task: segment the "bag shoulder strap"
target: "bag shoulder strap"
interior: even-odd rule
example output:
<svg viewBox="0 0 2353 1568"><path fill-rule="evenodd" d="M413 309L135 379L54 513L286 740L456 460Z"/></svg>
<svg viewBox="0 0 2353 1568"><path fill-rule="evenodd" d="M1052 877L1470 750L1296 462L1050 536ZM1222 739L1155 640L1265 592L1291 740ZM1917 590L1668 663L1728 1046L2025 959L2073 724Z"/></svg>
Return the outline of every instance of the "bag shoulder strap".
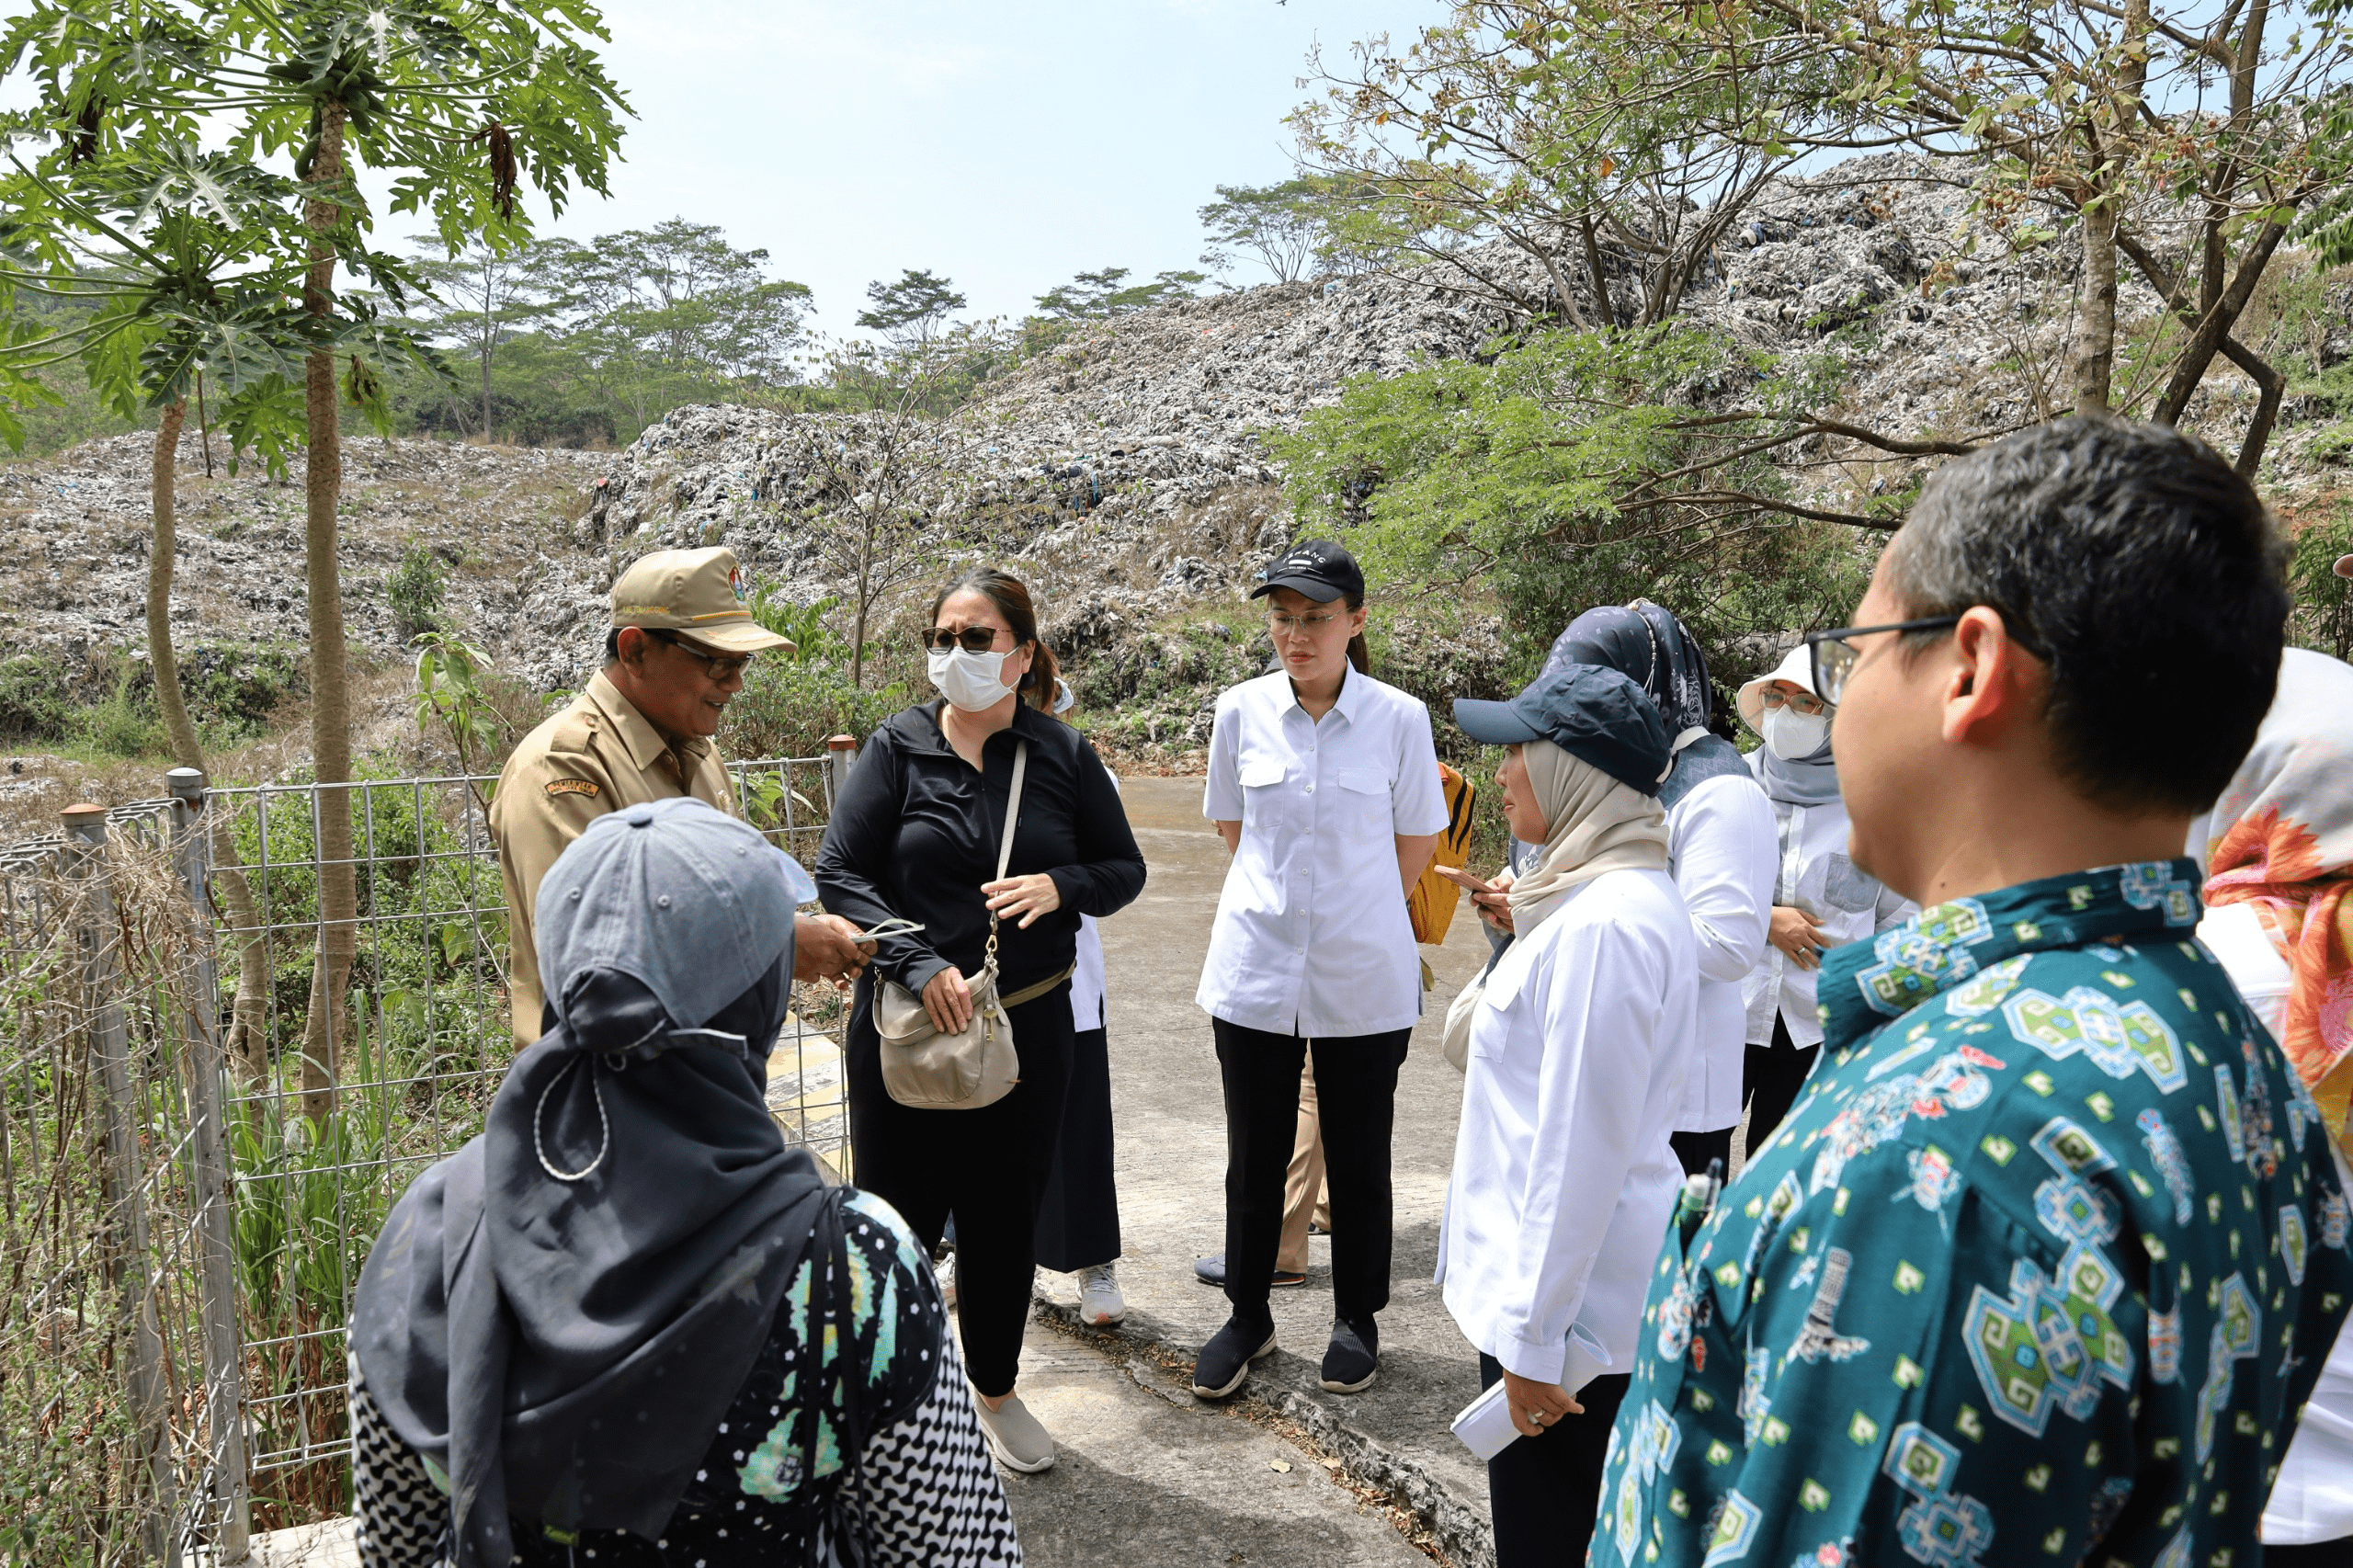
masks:
<svg viewBox="0 0 2353 1568"><path fill-rule="evenodd" d="M1018 811L1025 778L1029 747L1026 742L1018 741L1002 835L995 880L1002 881L1006 875L1017 826ZM988 951L993 961L997 937L1000 917L992 910L990 916Z"/></svg>
<svg viewBox="0 0 2353 1568"><path fill-rule="evenodd" d="M1019 805L1023 790L1029 747L1025 741L1017 744L1001 843L995 880L1003 880L1006 874L1014 841Z"/></svg>

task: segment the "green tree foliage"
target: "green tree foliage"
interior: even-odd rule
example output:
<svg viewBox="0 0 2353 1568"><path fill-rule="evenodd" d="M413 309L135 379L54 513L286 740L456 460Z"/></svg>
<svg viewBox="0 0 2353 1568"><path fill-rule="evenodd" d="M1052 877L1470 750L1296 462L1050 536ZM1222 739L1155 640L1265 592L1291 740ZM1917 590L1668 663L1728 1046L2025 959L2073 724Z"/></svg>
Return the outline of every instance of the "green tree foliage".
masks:
<svg viewBox="0 0 2353 1568"><path fill-rule="evenodd" d="M857 326L881 333L893 341L926 341L938 332L950 313L966 307L966 296L954 289L951 281L926 270L909 268L895 282L872 281L867 289L869 306L855 317Z"/></svg>
<svg viewBox="0 0 2353 1568"><path fill-rule="evenodd" d="M1210 245L1199 260L1220 276L1230 272L1241 256L1256 259L1278 282L1289 282L1322 272L1356 273L1390 260L1377 238L1369 245L1354 243L1358 233L1379 227L1357 221L1359 210L1378 199L1378 191L1361 180L1307 174L1268 187L1217 186L1218 199L1198 210Z"/></svg>
<svg viewBox="0 0 2353 1568"><path fill-rule="evenodd" d="M313 759L322 795L322 950L304 1030L304 1108L315 1121L331 1113L357 909L347 782L351 777L349 699L338 562L342 403L386 417L384 366L407 341L369 294L338 288L339 265L397 307L409 283L398 263L368 247L374 219L357 176L365 168L391 177L391 210L425 215L453 255L478 233L502 244L529 231L516 197L527 178L557 210L576 183L602 191L623 106L590 47L605 37L599 14L583 0L503 0L497 5L445 6L431 0L148 0L131 8L97 0L28 0L0 38L0 79L24 74L37 102L10 126L46 143L8 205L28 210L38 190L56 216L46 231L109 222L108 237L170 283L150 294L174 306L153 348L140 355L142 388L175 433L179 378L252 379L242 407L254 445L301 440L305 456L305 579L313 667ZM129 227L108 219L121 195L102 183L117 157L163 192ZM119 333L86 345L85 358L126 340ZM158 474L168 491L169 461L159 443ZM19 257L61 268L63 254ZM278 368L299 354L299 380Z"/></svg>
<svg viewBox="0 0 2353 1568"><path fill-rule="evenodd" d="M1198 216L1207 234L1209 247L1200 257L1203 265L1221 274L1231 271L1238 253L1253 257L1279 283L1304 278L1314 265L1327 234L1324 211L1318 199L1318 181L1302 176L1267 187L1217 186L1217 200L1200 207Z"/></svg>
<svg viewBox="0 0 2353 1568"><path fill-rule="evenodd" d="M412 265L426 291L414 318L422 333L445 344L455 371L465 355L475 361L466 381L479 392L472 409L475 431L486 434L494 428L494 369L505 343L547 313L550 307L532 260L542 247L526 240L501 248L477 237L453 256L443 257L438 237L424 237L415 242L420 254ZM438 396L453 424L463 430L469 415L454 376L430 378L422 384L427 396Z"/></svg>
<svg viewBox="0 0 2353 1568"><path fill-rule="evenodd" d="M1181 269L1163 270L1148 282L1129 285L1130 268L1110 267L1092 272L1080 272L1069 282L1058 286L1035 300L1041 315L1048 321L1063 324L1104 319L1194 297L1208 277L1201 272Z"/></svg>
<svg viewBox="0 0 2353 1568"><path fill-rule="evenodd" d="M1857 597L1872 552L1855 530L1814 518L1786 498L1786 482L1761 454L1725 456L1753 445L1759 419L1698 413L1686 401L1697 389L1740 387L1767 409L1800 410L1820 392L1805 368L1788 372L1714 333L1684 329L1636 333L1553 332L1483 362L1450 360L1398 377L1353 379L1337 404L1312 413L1297 432L1272 438L1304 531L1334 530L1358 551L1370 577L1392 591L1497 597L1516 653L1530 672L1554 633L1586 608L1646 596L1671 607L1693 627L1720 677L1734 676L1756 662L1745 635L1833 622ZM1779 501L1789 510L1765 515L1723 506L1717 494L1727 483Z"/></svg>
<svg viewBox="0 0 2353 1568"><path fill-rule="evenodd" d="M1710 71L1707 62L1750 28L1745 7L1656 8L1638 0L1461 0L1403 49L1383 35L1355 45L1345 62L1313 62L1324 93L1293 114L1303 165L1355 196L1336 227L1345 242L1411 261L1452 260L1472 287L1518 316L1586 325L1649 325L1675 315L1717 245L1761 189L1795 154L1774 132L1791 107L1825 98L1824 74L1755 58L1741 74ZM1544 285L1531 290L1517 268L1497 267L1477 249L1492 240L1536 265ZM1661 9L1685 19L1678 25L1655 20Z"/></svg>
<svg viewBox="0 0 2353 1568"><path fill-rule="evenodd" d="M415 428L477 434L484 430L528 442L625 440L683 403L722 401L761 402L801 382L811 290L801 283L770 277L768 252L733 247L718 226L674 219L649 228L602 235L585 244L562 238L519 243L498 254L481 246L450 262L426 262L441 299L424 313L460 378L481 389L477 408L464 408L444 385L412 380L400 396Z"/></svg>

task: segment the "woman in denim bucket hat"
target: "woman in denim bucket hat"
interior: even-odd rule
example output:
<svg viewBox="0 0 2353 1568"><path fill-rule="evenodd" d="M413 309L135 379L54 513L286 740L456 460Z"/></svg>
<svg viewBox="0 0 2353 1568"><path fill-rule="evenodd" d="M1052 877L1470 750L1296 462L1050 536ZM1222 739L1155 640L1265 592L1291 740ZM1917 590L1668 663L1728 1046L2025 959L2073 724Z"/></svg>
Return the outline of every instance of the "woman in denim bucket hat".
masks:
<svg viewBox="0 0 2353 1568"><path fill-rule="evenodd" d="M887 1205L847 1187L826 1188L808 1151L788 1145L764 1104L764 1063L790 1004L794 907L814 894L807 876L745 824L685 797L597 818L548 871L539 898L540 966L555 1026L517 1058L493 1101L483 1134L419 1177L396 1206L363 1271L351 1326L355 1494L362 1556L371 1563L479 1565L675 1561L1018 1562L1013 1526L963 1387L936 1283L912 1235Z"/></svg>

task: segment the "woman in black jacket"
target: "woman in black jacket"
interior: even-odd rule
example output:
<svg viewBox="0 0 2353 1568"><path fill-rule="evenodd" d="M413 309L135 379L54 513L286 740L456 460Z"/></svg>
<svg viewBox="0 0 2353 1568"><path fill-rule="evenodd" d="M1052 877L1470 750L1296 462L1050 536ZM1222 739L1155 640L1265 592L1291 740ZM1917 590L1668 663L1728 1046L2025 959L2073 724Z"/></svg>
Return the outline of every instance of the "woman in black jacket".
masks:
<svg viewBox="0 0 2353 1568"><path fill-rule="evenodd" d="M921 923L921 932L884 938L857 993L847 1034L848 1110L857 1182L903 1214L926 1246L936 1247L952 1212L958 1238L957 1292L968 1371L991 1450L1011 1469L1040 1471L1053 1463L1052 1441L1013 1392L1032 1287L1035 1225L1051 1163L1070 1074L1074 1030L1068 984L1081 914L1108 916L1138 896L1146 870L1113 784L1085 738L1050 715L1056 670L1022 583L987 569L961 575L936 598L923 641L940 700L904 710L874 732L836 803L815 868L824 908L870 929L895 916ZM999 994L1008 995L1059 975L1063 983L1008 1010L1021 1062L1019 1084L995 1104L970 1111L911 1108L893 1101L883 1085L873 990L885 978L916 994L942 1031L961 1030L972 1009L964 974L982 970L992 911L998 916ZM996 881L996 863L1017 746L1029 744L1026 778L1007 875Z"/></svg>

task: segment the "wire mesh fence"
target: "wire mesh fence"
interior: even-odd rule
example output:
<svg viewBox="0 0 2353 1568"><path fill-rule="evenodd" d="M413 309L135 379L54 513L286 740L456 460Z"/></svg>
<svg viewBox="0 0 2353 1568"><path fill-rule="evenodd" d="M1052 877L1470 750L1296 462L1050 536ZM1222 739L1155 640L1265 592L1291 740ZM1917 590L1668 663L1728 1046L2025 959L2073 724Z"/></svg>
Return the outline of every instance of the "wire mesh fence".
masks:
<svg viewBox="0 0 2353 1568"><path fill-rule="evenodd" d="M485 812L493 779L472 777L363 778L340 790L290 783L206 790L200 775L176 770L173 798L71 814L66 834L0 850L0 1560L48 1562L236 1561L249 1530L308 1522L348 1508L344 1327L362 1263L392 1204L417 1173L475 1134L516 1047L506 1005L506 900ZM836 1006L790 1017L769 1061L769 1102L788 1137L846 1171L846 1119ZM779 847L812 861L847 755L734 764L738 806ZM340 1006L327 1006L318 845L323 811L350 812L358 912Z"/></svg>

